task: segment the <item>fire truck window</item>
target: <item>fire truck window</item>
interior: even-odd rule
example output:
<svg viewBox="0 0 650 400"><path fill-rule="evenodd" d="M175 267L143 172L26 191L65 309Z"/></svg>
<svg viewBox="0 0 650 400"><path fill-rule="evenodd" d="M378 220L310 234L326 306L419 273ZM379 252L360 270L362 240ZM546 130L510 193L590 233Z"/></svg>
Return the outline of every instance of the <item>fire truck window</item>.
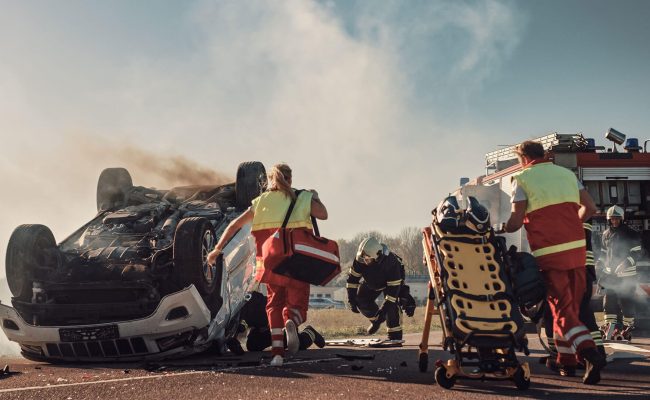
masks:
<svg viewBox="0 0 650 400"><path fill-rule="evenodd" d="M610 203L612 204L616 204L618 199L618 190L616 184L617 183L610 183L609 190Z"/></svg>
<svg viewBox="0 0 650 400"><path fill-rule="evenodd" d="M628 182L628 200L629 204L634 205L640 205L641 203L641 186L639 181L630 181L632 182Z"/></svg>
<svg viewBox="0 0 650 400"><path fill-rule="evenodd" d="M627 182L623 181L617 181L616 186L617 184L617 188L618 200L621 205L627 205L628 203L626 187Z"/></svg>

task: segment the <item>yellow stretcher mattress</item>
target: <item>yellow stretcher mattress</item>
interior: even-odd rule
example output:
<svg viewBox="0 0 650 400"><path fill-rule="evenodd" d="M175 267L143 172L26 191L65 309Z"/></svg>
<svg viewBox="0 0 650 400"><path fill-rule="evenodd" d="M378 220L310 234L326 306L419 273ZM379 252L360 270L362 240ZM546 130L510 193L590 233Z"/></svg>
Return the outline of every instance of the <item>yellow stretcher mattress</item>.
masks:
<svg viewBox="0 0 650 400"><path fill-rule="evenodd" d="M480 244L462 242L457 239L486 239L481 235L458 235L443 233L434 225L439 254L445 272L442 276L448 290L449 303L453 312L452 324L455 331L459 331L466 335L473 331L509 331L515 333L519 330L519 325L512 319L513 307L507 296L508 288L503 279L505 272L495 259L495 248L492 243L485 240Z"/></svg>

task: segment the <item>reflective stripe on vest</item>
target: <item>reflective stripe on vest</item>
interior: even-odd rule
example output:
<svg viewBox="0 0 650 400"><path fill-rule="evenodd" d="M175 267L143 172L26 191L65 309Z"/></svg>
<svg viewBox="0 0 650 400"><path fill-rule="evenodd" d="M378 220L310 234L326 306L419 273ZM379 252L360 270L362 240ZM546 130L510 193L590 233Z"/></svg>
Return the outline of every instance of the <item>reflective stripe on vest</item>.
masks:
<svg viewBox="0 0 650 400"><path fill-rule="evenodd" d="M578 215L579 205L579 191L576 176L569 170L548 162L531 164L514 178L526 194L527 200L526 217L524 223L532 253L536 258L539 265L543 268L561 269L576 268L585 265L586 253L585 244L585 234L583 224Z"/></svg>
<svg viewBox="0 0 650 400"><path fill-rule="evenodd" d="M281 227L289 207L291 201L285 194L279 191L271 191L264 193L252 201L251 209L253 210L254 214L252 225L252 231L257 231L267 229L276 229ZM293 229L298 228L305 228L312 229L311 216L311 201L313 193L306 191L301 193L298 197L287 226L287 228Z"/></svg>
<svg viewBox="0 0 650 400"><path fill-rule="evenodd" d="M546 255L583 247L585 246L585 241L583 238L582 240L578 240L566 243L550 246L543 248L535 250L531 253L536 257L540 257Z"/></svg>

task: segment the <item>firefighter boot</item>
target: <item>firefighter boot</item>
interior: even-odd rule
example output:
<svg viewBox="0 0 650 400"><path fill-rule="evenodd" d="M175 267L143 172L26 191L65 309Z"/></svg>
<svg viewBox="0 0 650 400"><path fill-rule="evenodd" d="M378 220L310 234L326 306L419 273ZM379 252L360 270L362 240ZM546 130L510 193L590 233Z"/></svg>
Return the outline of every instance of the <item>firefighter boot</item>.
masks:
<svg viewBox="0 0 650 400"><path fill-rule="evenodd" d="M380 312L374 319L371 319L371 324L367 329L367 333L368 335L372 335L376 333L379 329L381 325L386 319L385 314Z"/></svg>
<svg viewBox="0 0 650 400"><path fill-rule="evenodd" d="M585 362L585 373L583 377L583 384L593 385L597 384L601 378L600 373L601 369L605 367L606 363L606 359L602 355L595 347L583 349L580 353L581 358L583 358Z"/></svg>
<svg viewBox="0 0 650 400"><path fill-rule="evenodd" d="M236 355L243 355L245 352L241 345L240 341L236 338L234 337L226 340L225 344L229 351Z"/></svg>
<svg viewBox="0 0 650 400"><path fill-rule="evenodd" d="M324 337L310 325L307 325L299 335L300 339L300 349L302 350L306 349L311 346L312 343L316 345L317 347L321 348L325 347L326 343Z"/></svg>

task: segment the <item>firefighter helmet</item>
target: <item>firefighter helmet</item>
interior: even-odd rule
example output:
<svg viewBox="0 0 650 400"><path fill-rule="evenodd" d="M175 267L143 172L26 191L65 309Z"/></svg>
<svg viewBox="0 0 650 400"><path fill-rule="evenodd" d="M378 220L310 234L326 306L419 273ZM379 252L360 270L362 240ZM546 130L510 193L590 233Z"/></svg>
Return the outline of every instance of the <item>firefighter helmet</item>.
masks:
<svg viewBox="0 0 650 400"><path fill-rule="evenodd" d="M469 205L466 212L466 217L465 226L471 230L478 233L483 233L487 232L490 227L490 216L489 212L486 207L479 203L479 201L474 196L469 196L468 201Z"/></svg>
<svg viewBox="0 0 650 400"><path fill-rule="evenodd" d="M384 246L379 242L377 238L371 236L365 239L360 243L356 256L356 260L361 263L365 264L369 264L378 259L380 255L384 254Z"/></svg>
<svg viewBox="0 0 650 400"><path fill-rule="evenodd" d="M614 205L607 210L606 215L607 220L609 220L613 217L619 217L622 221L624 218L624 212L623 208L617 205Z"/></svg>

